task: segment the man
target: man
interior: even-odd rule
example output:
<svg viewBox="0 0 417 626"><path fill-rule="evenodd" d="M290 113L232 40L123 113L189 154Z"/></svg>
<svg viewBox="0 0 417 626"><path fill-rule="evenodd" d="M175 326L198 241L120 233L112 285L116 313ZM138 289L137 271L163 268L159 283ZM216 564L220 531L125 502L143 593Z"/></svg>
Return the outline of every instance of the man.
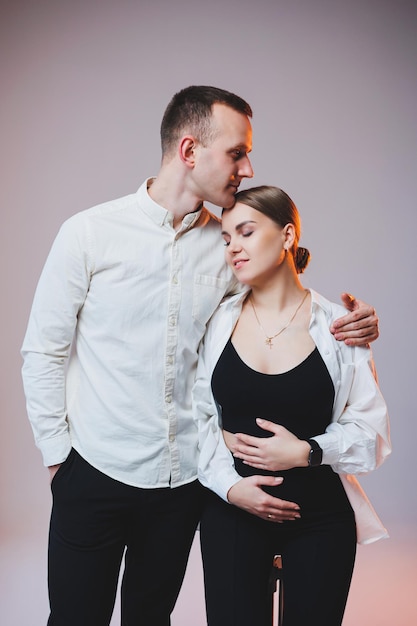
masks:
<svg viewBox="0 0 417 626"><path fill-rule="evenodd" d="M252 148L251 107L238 96L217 88L192 86L176 93L167 108L161 124L162 162L157 178L145 181L136 193L77 214L64 223L53 245L39 282L23 347L23 375L29 415L37 444L50 471L53 499L49 545L50 626L103 626L110 623L122 557L126 549L121 595L122 624L167 626L179 591L202 505L202 493L197 478L197 433L191 410L191 392L199 345L207 322L224 295L236 286L225 263L219 221L202 206L203 200L229 208L242 179L254 175L248 155ZM342 319L341 339L369 342L378 336L377 319L372 308L354 301L354 312ZM281 509L294 506L275 499Z"/></svg>

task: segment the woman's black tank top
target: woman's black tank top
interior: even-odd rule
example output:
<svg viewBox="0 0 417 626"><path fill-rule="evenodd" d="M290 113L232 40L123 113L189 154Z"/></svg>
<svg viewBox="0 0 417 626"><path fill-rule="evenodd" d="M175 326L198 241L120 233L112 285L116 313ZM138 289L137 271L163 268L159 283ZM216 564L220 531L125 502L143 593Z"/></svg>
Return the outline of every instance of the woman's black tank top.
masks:
<svg viewBox="0 0 417 626"><path fill-rule="evenodd" d="M262 429L256 424L256 418L261 417L282 425L301 439L306 439L324 432L331 419L334 396L333 382L317 348L313 350L307 358L294 368L282 374L270 375L257 372L244 363L229 340L220 357L212 376L212 388L215 399L221 408L223 428L233 433L239 432L261 437L272 436L269 432ZM328 466L324 465L314 468L298 468L277 472L262 471L243 464L239 459L235 459L236 470L242 476L273 474L285 477L281 486L264 489L278 497L296 502L305 510L318 511L339 510L349 508L344 490L338 475Z"/></svg>

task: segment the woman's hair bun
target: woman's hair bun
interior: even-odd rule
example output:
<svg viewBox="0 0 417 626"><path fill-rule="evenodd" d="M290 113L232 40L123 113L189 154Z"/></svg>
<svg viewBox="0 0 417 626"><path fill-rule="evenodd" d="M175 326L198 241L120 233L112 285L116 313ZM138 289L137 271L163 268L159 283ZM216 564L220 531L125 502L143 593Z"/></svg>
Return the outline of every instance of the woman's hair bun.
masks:
<svg viewBox="0 0 417 626"><path fill-rule="evenodd" d="M299 274L303 273L308 264L310 260L310 253L308 249L303 247L298 247L296 252L295 259L294 259L297 272Z"/></svg>

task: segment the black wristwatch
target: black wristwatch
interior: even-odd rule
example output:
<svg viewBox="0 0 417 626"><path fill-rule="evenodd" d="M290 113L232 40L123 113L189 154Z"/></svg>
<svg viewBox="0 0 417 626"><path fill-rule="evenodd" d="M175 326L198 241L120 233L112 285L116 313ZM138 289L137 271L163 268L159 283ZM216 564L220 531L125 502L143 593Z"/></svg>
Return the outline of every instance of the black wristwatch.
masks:
<svg viewBox="0 0 417 626"><path fill-rule="evenodd" d="M323 452L316 440L312 439L307 440L310 446L310 450L308 462L308 467L315 467L321 465L322 461Z"/></svg>

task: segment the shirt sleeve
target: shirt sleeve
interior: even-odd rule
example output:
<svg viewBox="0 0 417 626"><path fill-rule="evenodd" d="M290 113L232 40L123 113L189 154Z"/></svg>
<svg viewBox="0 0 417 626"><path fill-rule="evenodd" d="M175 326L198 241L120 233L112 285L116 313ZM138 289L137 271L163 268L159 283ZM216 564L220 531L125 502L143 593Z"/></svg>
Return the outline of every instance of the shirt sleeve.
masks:
<svg viewBox="0 0 417 626"><path fill-rule="evenodd" d="M327 428L324 434L313 437L323 450L323 458L322 463L331 465L334 471L341 474L364 474L374 470L381 465L391 452L389 418L386 404L377 383L376 372L370 348L355 348L353 352L354 356L353 363L341 365L340 393L348 398L343 406L336 409L335 419Z"/></svg>
<svg viewBox="0 0 417 626"><path fill-rule="evenodd" d="M22 375L28 414L34 434L36 444L42 452L44 464L48 466L63 462L69 454L71 446L66 415L65 380L66 367L77 322L77 316L83 304L88 291L90 276L90 265L80 220L75 216L63 224L52 246L38 283L21 352L23 359Z"/></svg>
<svg viewBox="0 0 417 626"><path fill-rule="evenodd" d="M220 425L221 417L221 407L216 405L211 391L210 372L206 360L206 344L204 340L200 349L196 379L193 391L193 413L198 426L199 448L198 478L203 485L218 494L223 500L227 501L227 494L231 487L242 478L235 470L233 457L225 443Z"/></svg>

